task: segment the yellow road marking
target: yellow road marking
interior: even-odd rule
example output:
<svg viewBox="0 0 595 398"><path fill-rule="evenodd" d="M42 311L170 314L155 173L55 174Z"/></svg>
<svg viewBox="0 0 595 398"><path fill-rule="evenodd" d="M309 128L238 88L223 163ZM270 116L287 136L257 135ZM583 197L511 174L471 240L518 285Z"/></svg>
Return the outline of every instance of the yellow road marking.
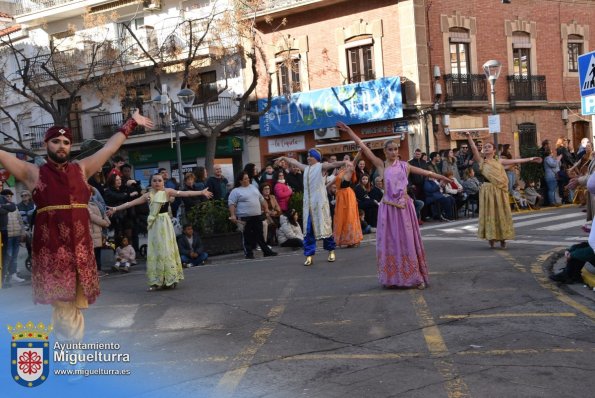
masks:
<svg viewBox="0 0 595 398"><path fill-rule="evenodd" d="M271 308L264 323L253 335L250 343L236 355L231 362L230 368L223 376L214 390L212 396L217 398L232 397L245 374L249 368L254 357L258 351L266 342L274 330L276 325L286 308L285 303L295 289L296 281L291 281L285 288L279 298L280 303Z"/></svg>
<svg viewBox="0 0 595 398"><path fill-rule="evenodd" d="M515 259L510 253L502 251L498 251L498 253L508 261L513 267L519 271L524 273L527 272L525 265L522 264Z"/></svg>
<svg viewBox="0 0 595 398"><path fill-rule="evenodd" d="M420 325L423 329L424 338L431 355L434 359L434 365L445 380L445 386L447 394L449 398L455 398L470 397L468 386L458 374L454 365L448 356L449 352L439 330L434 321L428 306L421 292L411 290L413 305Z"/></svg>
<svg viewBox="0 0 595 398"><path fill-rule="evenodd" d="M473 314L451 315L443 315L438 318L442 319L459 319L486 318L495 318L518 317L573 317L577 315L575 313L565 312L558 313L507 313L485 314Z"/></svg>
<svg viewBox="0 0 595 398"><path fill-rule="evenodd" d="M551 250L538 257L534 263L530 267L531 272L542 287L552 292L557 299L589 317L593 321L595 321L595 311L571 298L562 292L559 288L549 281L549 280L543 272L542 265L552 254L563 249L563 247L558 247Z"/></svg>
<svg viewBox="0 0 595 398"><path fill-rule="evenodd" d="M565 248L561 246L560 247L556 247L548 251L537 257L535 262L528 267L530 271L541 287L548 290L560 301L575 309L588 317L593 321L595 321L595 311L564 294L559 288L549 281L547 277L543 272L543 264L549 257ZM498 252L518 270L518 264L514 258L510 254L500 251ZM524 273L524 265L523 268Z"/></svg>

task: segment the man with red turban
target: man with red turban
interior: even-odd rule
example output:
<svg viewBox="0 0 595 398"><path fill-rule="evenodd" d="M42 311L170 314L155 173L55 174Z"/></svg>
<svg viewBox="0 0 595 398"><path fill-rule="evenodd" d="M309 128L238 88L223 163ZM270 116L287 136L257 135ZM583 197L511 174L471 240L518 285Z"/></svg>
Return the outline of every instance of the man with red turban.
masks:
<svg viewBox="0 0 595 398"><path fill-rule="evenodd" d="M94 302L99 294L99 284L89 225L89 213L87 207L91 194L90 187L86 184L87 179L101 169L104 163L117 151L137 125L153 127L151 120L142 116L137 112L121 127L119 132L112 136L99 151L88 157L75 162L69 161L73 136L69 128L55 125L47 130L44 138L48 159L47 163L40 167L18 159L7 152L0 150L0 161L9 172L26 185L27 189L33 192L33 200L37 206L32 251L32 281L34 302L53 305L52 320L59 340L75 342L82 340L84 332L84 320L81 310Z"/></svg>

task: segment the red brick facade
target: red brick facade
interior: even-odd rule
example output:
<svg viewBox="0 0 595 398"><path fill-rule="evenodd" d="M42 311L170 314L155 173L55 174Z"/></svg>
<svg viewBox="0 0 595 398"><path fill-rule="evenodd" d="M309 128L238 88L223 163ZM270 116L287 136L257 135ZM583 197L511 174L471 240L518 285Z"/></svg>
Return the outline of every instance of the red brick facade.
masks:
<svg viewBox="0 0 595 398"><path fill-rule="evenodd" d="M483 80L483 63L493 58L502 62L501 74L496 83L496 101L501 120L500 144L512 144L513 154L518 156L521 142L537 145L544 139L555 140L559 135L571 138L575 148L582 137L590 135L589 118L581 116L577 73L568 73L567 40L580 35L583 54L595 45L595 37L591 38L595 29L595 2L581 0L569 1L514 0L508 5L496 0L452 0L444 1L404 0L333 1L329 0L294 8L276 15L270 26L262 20L259 26L269 47L268 54L270 65L281 50L300 47L301 62L307 63L300 71L303 91L347 84L345 73L346 67L341 32L353 32L355 25L367 26L367 33L380 31L382 35L374 37L375 43L380 42L382 51L380 66L375 53L378 76L401 76L414 84L414 91L409 91L403 118L415 127L401 144L401 153L404 158L416 147L438 150L459 146L453 134L447 135L450 129L487 128L490 105L489 85L484 79L485 94L482 99L447 101L446 73L450 68L449 32L458 31L468 37L468 72ZM545 79L546 92L540 88L541 98L510 98L508 76L513 74L513 49L521 47L531 52L529 76ZM439 100L435 101L435 83L440 83L443 93ZM435 66L439 66L441 77L435 80L433 73ZM263 158L267 156L267 145L265 141L261 145ZM564 108L569 116L565 122L562 118ZM445 125L445 115L449 116L450 126ZM308 146L314 142L306 133ZM419 110L430 115L426 118L422 117ZM519 35L526 41L518 45ZM486 140L492 138L483 130ZM261 87L259 94L264 98L264 91ZM520 127L529 127L532 133ZM273 86L277 85L275 74Z"/></svg>

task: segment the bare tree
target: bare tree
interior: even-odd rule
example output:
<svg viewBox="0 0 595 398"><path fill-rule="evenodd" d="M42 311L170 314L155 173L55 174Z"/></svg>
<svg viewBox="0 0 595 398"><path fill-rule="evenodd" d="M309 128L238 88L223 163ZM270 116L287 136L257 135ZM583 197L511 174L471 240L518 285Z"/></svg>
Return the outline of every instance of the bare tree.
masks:
<svg viewBox="0 0 595 398"><path fill-rule="evenodd" d="M261 0L233 0L224 8L213 6L209 15L194 18L187 15L164 25L161 45L156 46L154 41L141 40L130 25L124 25L128 35L134 39L135 45L151 61L154 71L155 87L161 94L162 76L169 71L174 70L180 73L179 89L187 88L194 82L200 79L201 66L208 61L209 65L217 65L223 72L222 80L225 82L209 93L196 93L200 98L193 107L179 110L171 102L171 114L177 119L185 120L193 129L185 128L182 132L190 139L205 137L207 141L206 149L205 166L210 174L213 170L217 139L223 131L231 127L246 116L261 116L270 109L271 91L271 79L267 67L267 59L262 41L256 28L256 12L261 5ZM214 119L209 115L210 102L219 98L223 94L227 94L226 99L237 105L234 111L223 119ZM249 107L259 83L268 88L268 103L265 109L258 111ZM244 85L242 92L231 94L229 83L230 79L238 76L245 65L249 67L250 83Z"/></svg>
<svg viewBox="0 0 595 398"><path fill-rule="evenodd" d="M120 90L126 77L122 72L121 53L108 38L108 33L105 22L98 17L85 18L84 29L78 31L72 25L67 31L50 39L49 45L35 43L33 39L20 36L17 40L10 35L0 37L0 66L4 73L0 73L0 98L5 99L0 104L0 117L4 116L9 119L14 127L16 134L0 131L6 137L10 137L18 145L18 149L0 145L2 149L12 152L22 152L34 156L24 139L25 135L18 121L14 104L18 102L25 102L30 107L38 107L50 115L54 124L67 125L69 112L84 113L101 107L105 98L113 96L115 90ZM83 109L74 107L83 92L93 92L97 102ZM11 102L5 100L12 96Z"/></svg>

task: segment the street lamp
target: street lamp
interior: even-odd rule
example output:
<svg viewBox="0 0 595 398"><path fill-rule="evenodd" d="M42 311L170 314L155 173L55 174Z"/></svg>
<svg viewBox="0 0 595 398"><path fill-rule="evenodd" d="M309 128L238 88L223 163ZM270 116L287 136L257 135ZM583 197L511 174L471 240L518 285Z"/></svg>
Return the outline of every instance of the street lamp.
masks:
<svg viewBox="0 0 595 398"><path fill-rule="evenodd" d="M173 119L171 113L171 99L167 93L168 89L167 85L163 83L162 88L161 95L159 95L153 99L153 103L158 112L160 116L165 123L165 118L167 115L169 124L170 131L171 145L173 149ZM179 182L183 182L182 169L182 165L181 146L179 134L179 130L176 128L176 146L178 169L178 174Z"/></svg>
<svg viewBox="0 0 595 398"><path fill-rule="evenodd" d="M489 80L491 88L491 97L492 115L497 115L496 108L495 83L499 76L501 69L501 63L496 60L488 60L483 66L484 72L487 79ZM498 132L494 131L494 146L496 154L498 154Z"/></svg>

